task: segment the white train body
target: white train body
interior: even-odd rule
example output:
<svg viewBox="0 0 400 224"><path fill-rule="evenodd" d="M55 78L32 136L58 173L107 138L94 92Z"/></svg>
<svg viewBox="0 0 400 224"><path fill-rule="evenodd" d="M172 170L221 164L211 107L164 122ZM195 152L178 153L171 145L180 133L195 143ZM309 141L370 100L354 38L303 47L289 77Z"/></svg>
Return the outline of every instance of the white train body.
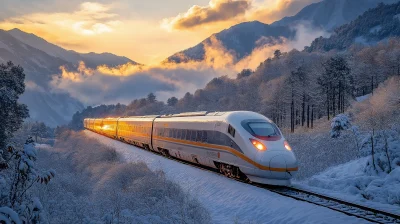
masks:
<svg viewBox="0 0 400 224"><path fill-rule="evenodd" d="M98 119L85 119L84 124L85 128L106 136L114 138L151 150L186 161L217 169L230 176L239 177L243 174L251 181L261 183L275 185L290 185L290 180L298 169L297 161L290 147L280 131L272 121L258 113L246 111L234 111L232 112L199 112L157 116L147 116L103 119L103 125L99 125Z"/></svg>

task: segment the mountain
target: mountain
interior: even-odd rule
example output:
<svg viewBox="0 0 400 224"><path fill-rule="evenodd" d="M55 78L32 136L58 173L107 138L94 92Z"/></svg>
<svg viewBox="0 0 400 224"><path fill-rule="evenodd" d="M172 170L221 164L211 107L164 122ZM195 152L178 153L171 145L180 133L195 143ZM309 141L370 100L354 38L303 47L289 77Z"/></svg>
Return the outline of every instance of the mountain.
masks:
<svg viewBox="0 0 400 224"><path fill-rule="evenodd" d="M173 62L177 63L190 61L191 60L200 61L205 59L205 46L211 46L215 40L219 41L228 51L233 51L239 60L240 59L251 53L256 48L263 45L273 45L281 42L280 37L291 38L295 36L295 32L288 27L272 26L256 21L252 21L238 24L213 35L204 40L196 46L177 53L167 58L165 62Z"/></svg>
<svg viewBox="0 0 400 224"><path fill-rule="evenodd" d="M369 9L377 7L379 3L390 4L398 2L398 0L364 0L360 1L354 0L325 0L320 2L311 4L305 7L299 12L296 15L284 18L271 24L273 26L284 26L295 25L304 21L309 21L313 25L317 27L323 28L328 31L332 30L337 27L347 23L355 19Z"/></svg>
<svg viewBox="0 0 400 224"><path fill-rule="evenodd" d="M177 63L191 61L201 61L205 59L205 50L204 46L209 46L212 40L217 40L230 52L237 56L238 60L252 53L255 48L266 45L271 46L277 45L282 43L282 38L291 39L296 36L296 30L293 29L297 24L306 22L315 27L329 31L343 24L350 22L369 9L377 6L380 2L389 3L398 2L399 0L325 0L320 2L311 4L305 7L295 15L290 17L286 17L269 25L256 21L241 23L214 34L195 46L179 52L167 58L164 62L173 62Z"/></svg>
<svg viewBox="0 0 400 224"><path fill-rule="evenodd" d="M15 38L9 33L3 30L0 30L0 63L11 61L15 64L23 67L26 75L26 91L21 97L20 102L27 104L30 111L30 115L33 120L40 120L51 126L54 126L67 123L71 117L73 113L84 108L82 103L66 94L51 93L49 83L52 79L53 75L60 72L59 67L62 66L73 67L72 63L63 60L57 57L52 56L21 41Z"/></svg>
<svg viewBox="0 0 400 224"><path fill-rule="evenodd" d="M71 63L56 57L51 56L46 53L20 41L14 37L4 30L0 30L0 62L3 63L7 61L11 61L15 64L21 65L26 71L29 71L29 75L26 77L28 81L31 81L35 83L40 86L46 86L51 79L53 74L59 73L59 67L63 65L70 67L74 67Z"/></svg>
<svg viewBox="0 0 400 224"><path fill-rule="evenodd" d="M339 50L345 50L353 44L356 43L364 45L371 45L383 40L386 40L391 37L396 37L400 36L400 2L389 5L379 4L378 7L369 10L353 21L345 25L338 27L332 35L328 38L323 38L321 37L316 39L311 43L310 47L306 47L305 50L309 52L316 51L329 51L334 49Z"/></svg>
<svg viewBox="0 0 400 224"><path fill-rule="evenodd" d="M15 28L7 32L17 39L24 43L42 51L46 53L51 56L56 57L73 64L77 64L81 61L84 61L87 66L94 68L100 65L105 64L109 66L116 66L128 63L129 62L133 64L139 64L126 57L119 56L109 53L103 53L99 54L91 52L92 53L79 53L71 50L67 50L60 47L54 44L48 42L44 39L33 34L24 32L20 30Z"/></svg>
<svg viewBox="0 0 400 224"><path fill-rule="evenodd" d="M45 122L48 126L54 127L58 125L67 124L71 119L73 114L84 109L84 105L79 101L71 97L67 94L63 93L53 93L49 91L41 91L36 89L32 89L28 87L25 91L23 95L21 96L20 101L28 106L30 117L32 120L41 121Z"/></svg>

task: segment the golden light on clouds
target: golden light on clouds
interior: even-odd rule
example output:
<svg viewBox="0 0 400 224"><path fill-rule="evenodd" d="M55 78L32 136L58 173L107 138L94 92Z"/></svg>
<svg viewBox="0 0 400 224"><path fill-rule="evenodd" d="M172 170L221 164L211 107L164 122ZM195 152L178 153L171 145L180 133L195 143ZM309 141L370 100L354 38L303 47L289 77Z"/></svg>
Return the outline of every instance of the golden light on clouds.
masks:
<svg viewBox="0 0 400 224"><path fill-rule="evenodd" d="M50 42L70 50L81 52L107 52L128 57L137 62L144 64L157 64L173 54L197 44L212 34L220 31L238 23L251 20L259 20L263 22L271 22L293 13L293 3L303 2L307 3L319 0L265 0L261 2L257 0L211 0L208 4L194 5L180 12L160 15L160 18L144 18L135 16L135 8L129 9L122 8L120 1L114 1L110 4L105 4L93 2L83 2L68 10L63 8L63 3L59 3L60 7L52 11L34 12L10 17L0 21L0 28L7 30L17 28L29 33L34 33ZM122 10L133 10L127 14L122 15ZM171 8L175 7L171 2Z"/></svg>
<svg viewBox="0 0 400 224"><path fill-rule="evenodd" d="M185 12L179 14L173 17L162 19L161 26L168 31L177 30L185 30L200 29L205 26L209 27L212 26L221 28L221 25L226 25L228 24L233 25L241 22L257 20L266 23L271 23L285 16L292 15L299 11L304 4L319 1L317 0L265 0L261 2L254 0L211 0L207 6L200 6L194 5ZM224 28L229 28L225 26Z"/></svg>
<svg viewBox="0 0 400 224"><path fill-rule="evenodd" d="M175 17L164 19L162 22L162 27L169 30L176 29L190 29L201 26L207 24L230 20L237 18L243 15L250 8L251 4L251 0L211 0L207 6L201 6L195 5L188 9L188 11L180 14Z"/></svg>

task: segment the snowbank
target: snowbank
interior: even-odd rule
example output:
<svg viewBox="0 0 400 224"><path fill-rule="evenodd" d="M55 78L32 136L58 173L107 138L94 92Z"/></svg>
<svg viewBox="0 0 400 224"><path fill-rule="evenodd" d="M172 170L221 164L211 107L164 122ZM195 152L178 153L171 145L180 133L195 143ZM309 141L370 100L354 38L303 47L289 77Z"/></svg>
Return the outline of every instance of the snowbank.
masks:
<svg viewBox="0 0 400 224"><path fill-rule="evenodd" d="M367 223L364 220L349 216L318 206L278 195L269 191L226 178L219 175L182 164L162 157L126 144L99 135L89 131L85 131L85 135L96 139L108 146L116 148L119 153L121 153L125 160L135 162L143 161L151 170L163 170L167 178L180 185L183 189L196 198L208 209L211 214L213 223L310 223Z"/></svg>
<svg viewBox="0 0 400 224"><path fill-rule="evenodd" d="M389 174L384 176L380 175L367 175L365 169L370 158L371 157L363 157L335 167L330 168L320 174L316 175L305 181L297 183L297 186L303 188L308 189L351 201L357 202L372 207L400 214L400 167L397 168Z"/></svg>
<svg viewBox="0 0 400 224"><path fill-rule="evenodd" d="M176 184L165 178L164 172L155 172L151 170L143 163L123 162L121 156L115 149L106 146L92 139L87 138L83 133L65 132L59 138L54 148L43 148L39 150L40 162L40 168L54 168L57 172L57 176L44 188L37 189L37 194L40 198L50 223L138 223L142 224L165 223L210 223L210 216L205 208L195 199L185 192Z"/></svg>

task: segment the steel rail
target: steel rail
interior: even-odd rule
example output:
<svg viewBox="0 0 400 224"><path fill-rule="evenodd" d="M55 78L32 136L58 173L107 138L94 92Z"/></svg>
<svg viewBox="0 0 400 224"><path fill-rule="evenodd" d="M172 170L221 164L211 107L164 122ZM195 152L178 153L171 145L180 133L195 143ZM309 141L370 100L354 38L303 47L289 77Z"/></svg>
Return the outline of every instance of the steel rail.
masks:
<svg viewBox="0 0 400 224"><path fill-rule="evenodd" d="M289 186L276 186L266 185L258 183L250 182L235 178L229 178L243 183L268 190L275 193L298 200L310 203L352 216L372 222L384 224L400 224L400 215L376 209L341 199L298 188ZM215 169L198 164L186 161L173 157L163 155L157 152L145 149L125 141L119 141L128 144L152 153L159 156L173 160L180 163L201 169L219 175L226 177ZM102 135L103 136L116 140L118 140L105 135ZM92 132L101 135L98 133L91 131Z"/></svg>

